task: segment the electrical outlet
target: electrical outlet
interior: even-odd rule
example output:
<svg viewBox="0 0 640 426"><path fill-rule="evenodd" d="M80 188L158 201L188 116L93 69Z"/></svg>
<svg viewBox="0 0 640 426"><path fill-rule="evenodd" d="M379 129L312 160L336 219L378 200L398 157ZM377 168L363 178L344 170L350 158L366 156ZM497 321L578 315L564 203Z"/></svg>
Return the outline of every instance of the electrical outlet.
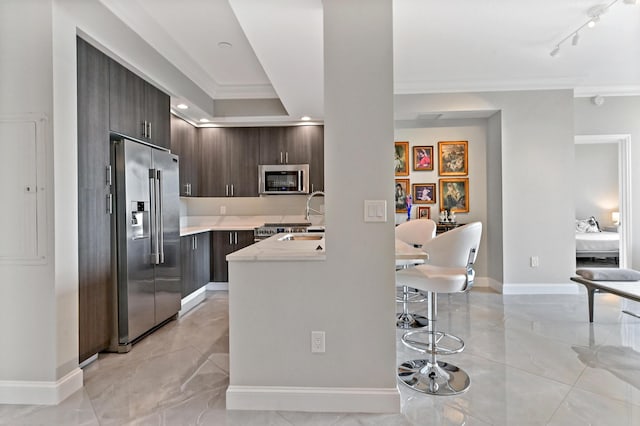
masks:
<svg viewBox="0 0 640 426"><path fill-rule="evenodd" d="M220 213L221 215L225 215L226 213L226 206L220 206Z"/></svg>
<svg viewBox="0 0 640 426"><path fill-rule="evenodd" d="M311 331L311 353L325 353L325 331Z"/></svg>
<svg viewBox="0 0 640 426"><path fill-rule="evenodd" d="M530 259L530 267L535 268L539 267L539 257L537 256L531 256Z"/></svg>

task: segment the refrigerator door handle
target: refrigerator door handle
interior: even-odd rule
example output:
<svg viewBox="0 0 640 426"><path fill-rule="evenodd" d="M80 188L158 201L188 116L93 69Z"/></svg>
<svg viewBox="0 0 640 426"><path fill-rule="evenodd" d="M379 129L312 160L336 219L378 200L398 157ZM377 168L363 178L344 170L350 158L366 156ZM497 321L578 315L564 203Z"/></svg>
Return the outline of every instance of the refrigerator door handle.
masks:
<svg viewBox="0 0 640 426"><path fill-rule="evenodd" d="M158 226L157 231L158 235L159 257L159 263L162 264L165 262L164 255L164 219L163 192L163 184L162 171L157 169L157 186L158 186L156 195L158 216Z"/></svg>
<svg viewBox="0 0 640 426"><path fill-rule="evenodd" d="M150 205L151 209L151 261L154 265L159 263L159 252L158 229L158 207L157 202L156 169L149 169L149 175L150 197L151 201Z"/></svg>

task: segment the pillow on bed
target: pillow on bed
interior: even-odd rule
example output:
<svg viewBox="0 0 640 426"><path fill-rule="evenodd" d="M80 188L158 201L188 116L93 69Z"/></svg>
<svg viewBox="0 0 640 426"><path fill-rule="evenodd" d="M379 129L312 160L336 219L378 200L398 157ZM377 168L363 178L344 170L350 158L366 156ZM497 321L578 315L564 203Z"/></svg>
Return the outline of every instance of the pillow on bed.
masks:
<svg viewBox="0 0 640 426"><path fill-rule="evenodd" d="M599 225L595 217L591 216L590 218L581 220L576 220L576 232L581 233L588 233L601 232Z"/></svg>
<svg viewBox="0 0 640 426"><path fill-rule="evenodd" d="M640 280L640 272L630 269L606 268L585 268L576 270L576 274L586 279L594 281L636 281Z"/></svg>

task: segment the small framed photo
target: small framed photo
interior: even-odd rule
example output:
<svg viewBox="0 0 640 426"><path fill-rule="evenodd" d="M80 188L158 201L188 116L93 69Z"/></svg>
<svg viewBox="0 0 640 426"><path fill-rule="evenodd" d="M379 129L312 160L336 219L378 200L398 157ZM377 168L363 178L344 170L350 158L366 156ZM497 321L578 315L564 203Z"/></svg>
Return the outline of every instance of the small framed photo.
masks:
<svg viewBox="0 0 640 426"><path fill-rule="evenodd" d="M409 176L409 141L404 141L402 142L394 142L394 155L395 153L394 162L395 176Z"/></svg>
<svg viewBox="0 0 640 426"><path fill-rule="evenodd" d="M445 141L441 142L438 142L439 158L439 174L442 176L464 176L468 174L468 141Z"/></svg>
<svg viewBox="0 0 640 426"><path fill-rule="evenodd" d="M450 211L464 213L469 212L469 178L447 178L439 180L440 192L440 209L450 209Z"/></svg>
<svg viewBox="0 0 640 426"><path fill-rule="evenodd" d="M413 202L416 204L431 204L436 202L436 183L419 183L417 184L412 184L412 190Z"/></svg>
<svg viewBox="0 0 640 426"><path fill-rule="evenodd" d="M429 206L418 206L417 214L417 218L420 219L430 219L430 211L431 207Z"/></svg>
<svg viewBox="0 0 640 426"><path fill-rule="evenodd" d="M433 146L413 146L413 171L433 171L434 167L433 150Z"/></svg>
<svg viewBox="0 0 640 426"><path fill-rule="evenodd" d="M407 213L407 195L409 195L410 183L410 179L395 179L395 204L396 212L400 213L403 212Z"/></svg>

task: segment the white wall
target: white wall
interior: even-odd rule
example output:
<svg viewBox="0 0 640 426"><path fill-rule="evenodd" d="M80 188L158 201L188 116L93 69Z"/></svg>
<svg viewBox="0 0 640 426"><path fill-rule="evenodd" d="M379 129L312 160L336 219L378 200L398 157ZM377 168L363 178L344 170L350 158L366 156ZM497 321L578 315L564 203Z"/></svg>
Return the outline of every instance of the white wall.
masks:
<svg viewBox="0 0 640 426"><path fill-rule="evenodd" d="M362 13L361 1L324 0L325 101L325 169L327 243L326 288L320 303L327 314L323 321L335 331L335 343L340 352L334 369L319 374L329 374L342 386L395 389L395 306L393 165L391 161L393 148L389 141L393 140L393 87L392 6L390 0L367 1L367 14ZM367 223L363 222L364 200L386 200L388 221L384 223Z"/></svg>
<svg viewBox="0 0 640 426"><path fill-rule="evenodd" d="M631 157L631 218L624 218L626 226L630 227L631 239L630 267L634 269L640 269L640 226L636 226L640 217L640 175L633 166L640 163L640 96L629 96L627 97L606 97L603 105L599 107L590 102L590 98L575 98L574 103L574 115L576 135L600 135L623 134L630 135L631 145L630 149Z"/></svg>
<svg viewBox="0 0 640 426"><path fill-rule="evenodd" d="M431 206L431 218L437 222L440 209L439 205L440 191L438 169L438 141L468 141L468 169L469 187L468 201L470 209L469 213L456 213L456 220L460 223L468 223L474 221L487 222L487 176L486 172L487 158L487 119L477 119L475 120L449 120L444 123L436 119L432 123L396 122L395 129L395 141L408 141L410 145L410 172L408 177L399 176L395 178L410 178L410 184L425 183L434 183L436 187L435 199L436 203L430 204L414 204L411 214L413 219L417 216L417 206ZM434 146L434 171L413 171L413 149L414 145L421 145ZM475 268L478 277L487 277L487 271L486 236L482 240ZM396 223L406 222L407 213L396 213ZM420 127L415 126L420 123Z"/></svg>
<svg viewBox="0 0 640 426"><path fill-rule="evenodd" d="M576 219L583 219L593 216L597 219L601 226L612 226L611 211L619 211L618 193L619 189L618 180L618 145L613 143L590 144L575 144L576 170L574 186Z"/></svg>
<svg viewBox="0 0 640 426"><path fill-rule="evenodd" d="M397 95L395 99L395 114L402 115L416 113L459 111L501 111L501 147L489 151L488 164L502 164L501 188L493 185L487 188L487 197L497 199L493 192L501 190L502 204L502 216L493 211L487 218L489 222L502 220L503 291L510 293L536 291L536 287L545 291L574 291L574 286L565 287L575 267L573 231L574 209L572 189L574 165L573 96L570 90L547 91L493 92L461 94ZM500 256L497 244L489 244L487 256ZM539 256L540 267L534 269L529 266L531 256ZM500 154L500 159L492 157Z"/></svg>
<svg viewBox="0 0 640 426"><path fill-rule="evenodd" d="M0 103L0 115L42 114L46 118L43 137L46 145L38 190L46 193L44 205L38 205L38 209L45 209L46 227L37 231L45 233L46 248L44 261L40 264L21 264L3 263L0 267L0 335L3 341L3 349L0 353L0 403L56 403L81 386L83 373L78 369L77 280L77 240L76 236L75 171L77 166L74 153L75 139L75 46L68 50L56 42L61 29L54 24L58 18L55 5L51 0L24 1L8 0L0 3L0 55L2 62L0 69L1 92ZM0 195L6 206L17 202Z"/></svg>

